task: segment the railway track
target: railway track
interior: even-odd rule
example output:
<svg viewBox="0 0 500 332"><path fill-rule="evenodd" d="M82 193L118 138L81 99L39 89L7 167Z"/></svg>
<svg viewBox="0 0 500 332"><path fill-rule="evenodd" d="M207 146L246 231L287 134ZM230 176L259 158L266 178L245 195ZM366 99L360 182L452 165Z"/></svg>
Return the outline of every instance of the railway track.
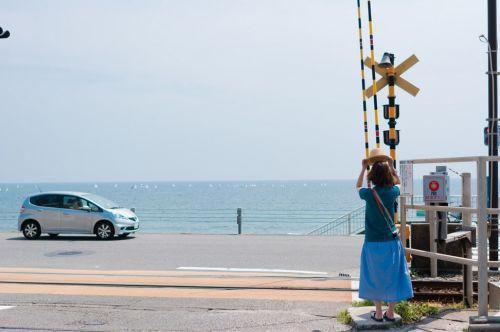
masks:
<svg viewBox="0 0 500 332"><path fill-rule="evenodd" d="M437 301L447 303L459 302L463 300L463 285L461 281L430 280L413 280L414 299L424 301ZM477 282L474 280L473 285L474 298L477 299Z"/></svg>

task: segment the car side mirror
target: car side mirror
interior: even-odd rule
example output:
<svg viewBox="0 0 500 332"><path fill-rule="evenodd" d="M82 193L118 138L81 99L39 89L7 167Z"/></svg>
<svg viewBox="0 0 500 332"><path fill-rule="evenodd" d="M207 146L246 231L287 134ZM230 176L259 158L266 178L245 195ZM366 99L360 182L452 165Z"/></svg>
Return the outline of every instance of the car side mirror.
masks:
<svg viewBox="0 0 500 332"><path fill-rule="evenodd" d="M136 212L136 208L132 207L132 208L129 209L134 213Z"/></svg>

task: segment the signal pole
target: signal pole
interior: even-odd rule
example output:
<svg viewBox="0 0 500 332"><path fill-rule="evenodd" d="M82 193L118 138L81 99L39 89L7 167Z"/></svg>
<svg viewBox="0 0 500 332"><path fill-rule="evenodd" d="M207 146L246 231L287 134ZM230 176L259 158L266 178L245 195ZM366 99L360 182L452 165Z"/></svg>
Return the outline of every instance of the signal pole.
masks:
<svg viewBox="0 0 500 332"><path fill-rule="evenodd" d="M497 9L496 0L488 0L488 41L489 45L488 64L488 124L490 128L490 138L488 141L488 156L498 156L498 121L497 74ZM490 206L493 208L498 208L498 162L489 162L490 194ZM490 248L489 257L490 261L498 261L498 215L491 215L491 233L489 243ZM491 267L490 270L499 270L495 267Z"/></svg>

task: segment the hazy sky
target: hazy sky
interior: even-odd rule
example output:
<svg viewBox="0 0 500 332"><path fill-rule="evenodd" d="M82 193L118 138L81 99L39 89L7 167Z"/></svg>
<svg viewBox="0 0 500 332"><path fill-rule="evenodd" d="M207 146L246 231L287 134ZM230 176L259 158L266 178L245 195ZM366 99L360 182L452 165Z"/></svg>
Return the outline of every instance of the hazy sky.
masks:
<svg viewBox="0 0 500 332"><path fill-rule="evenodd" d="M0 41L0 155L1 159L0 182L46 181L329 179L355 178L363 155L362 116L355 0L264 0L88 1L41 1L1 0L0 26L11 31L11 38ZM422 89L416 98L397 90L397 102L401 104L399 158L404 158L486 154L482 134L487 112L486 45L478 41L478 35L487 32L486 1L385 0L373 2L376 57L380 58L384 51L393 51L399 62L414 53L422 60L403 76ZM385 89L379 96L380 105L387 102ZM373 138L373 117L370 111L370 132ZM387 129L387 121L381 117L382 128ZM366 1L362 1L366 19Z"/></svg>

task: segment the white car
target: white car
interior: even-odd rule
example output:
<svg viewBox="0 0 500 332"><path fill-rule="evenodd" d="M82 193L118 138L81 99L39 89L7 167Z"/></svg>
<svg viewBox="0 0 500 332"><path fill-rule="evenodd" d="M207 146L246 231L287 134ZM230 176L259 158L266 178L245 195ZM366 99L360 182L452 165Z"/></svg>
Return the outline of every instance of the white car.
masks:
<svg viewBox="0 0 500 332"><path fill-rule="evenodd" d="M18 220L18 230L22 232L25 238L31 240L39 238L42 233L47 233L52 237L56 237L60 234L95 234L98 239L105 240L111 239L115 236L124 237L139 230L139 219L133 210L120 207L114 202L94 194L75 192L46 192L30 196L23 202Z"/></svg>

